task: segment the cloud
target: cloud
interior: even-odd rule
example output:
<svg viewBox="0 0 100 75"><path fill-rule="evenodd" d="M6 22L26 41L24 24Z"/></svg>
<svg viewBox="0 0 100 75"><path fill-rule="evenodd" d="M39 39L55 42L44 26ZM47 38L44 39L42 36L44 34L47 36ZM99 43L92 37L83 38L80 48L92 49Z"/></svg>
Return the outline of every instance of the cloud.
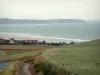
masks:
<svg viewBox="0 0 100 75"><path fill-rule="evenodd" d="M99 9L99 5L100 1L98 0L0 0L0 17L18 18L22 18L37 19L41 19L56 18L61 18L59 17L66 18L73 18L86 19L84 20L91 19L100 19L99 12L100 14L100 11L97 9Z"/></svg>

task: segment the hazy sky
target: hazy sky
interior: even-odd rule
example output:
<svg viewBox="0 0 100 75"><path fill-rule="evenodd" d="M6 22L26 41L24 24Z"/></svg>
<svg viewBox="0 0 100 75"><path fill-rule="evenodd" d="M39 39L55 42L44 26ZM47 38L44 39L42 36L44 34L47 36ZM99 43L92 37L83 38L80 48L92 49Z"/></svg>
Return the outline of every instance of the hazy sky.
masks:
<svg viewBox="0 0 100 75"><path fill-rule="evenodd" d="M100 6L99 8L100 0L0 0L0 18L19 18L23 19L27 18L30 19L52 19L61 18L59 17L64 18L74 18L88 20L100 20L100 14L99 16L100 10Z"/></svg>

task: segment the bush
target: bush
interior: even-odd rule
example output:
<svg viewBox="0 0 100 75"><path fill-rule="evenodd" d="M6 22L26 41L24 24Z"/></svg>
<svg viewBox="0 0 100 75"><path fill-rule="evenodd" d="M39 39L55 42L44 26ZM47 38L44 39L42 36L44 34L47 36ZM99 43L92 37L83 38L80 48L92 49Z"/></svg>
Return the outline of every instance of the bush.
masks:
<svg viewBox="0 0 100 75"><path fill-rule="evenodd" d="M35 64L36 71L38 72L42 72L43 74L44 75L70 75L73 74L69 71L65 71L67 70L64 68L59 68L56 66L50 63L46 62L39 62Z"/></svg>

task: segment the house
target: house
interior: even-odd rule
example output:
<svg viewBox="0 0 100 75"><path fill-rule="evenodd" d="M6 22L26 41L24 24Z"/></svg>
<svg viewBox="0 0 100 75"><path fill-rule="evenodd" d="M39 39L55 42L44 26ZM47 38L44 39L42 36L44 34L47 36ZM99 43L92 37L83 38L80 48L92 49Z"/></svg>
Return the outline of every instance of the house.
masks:
<svg viewBox="0 0 100 75"><path fill-rule="evenodd" d="M11 38L9 42L11 44L15 44L15 42L14 38Z"/></svg>

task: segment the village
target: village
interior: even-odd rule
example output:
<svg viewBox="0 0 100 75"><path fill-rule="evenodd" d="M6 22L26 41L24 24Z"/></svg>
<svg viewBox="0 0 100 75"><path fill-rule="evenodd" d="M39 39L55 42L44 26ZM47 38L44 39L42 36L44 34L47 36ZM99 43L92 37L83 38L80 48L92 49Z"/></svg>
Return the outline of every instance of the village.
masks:
<svg viewBox="0 0 100 75"><path fill-rule="evenodd" d="M41 41L37 40L15 40L14 38L10 38L9 40L1 38L0 39L0 45L48 45L59 46L64 45L75 44L75 42L65 43L67 42L46 42L45 40Z"/></svg>

